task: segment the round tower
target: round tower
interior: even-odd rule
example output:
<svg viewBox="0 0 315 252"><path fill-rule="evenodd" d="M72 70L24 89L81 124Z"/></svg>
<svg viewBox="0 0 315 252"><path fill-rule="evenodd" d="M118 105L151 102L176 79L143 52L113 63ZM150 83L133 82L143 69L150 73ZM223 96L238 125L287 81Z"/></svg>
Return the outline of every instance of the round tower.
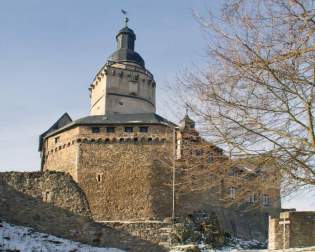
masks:
<svg viewBox="0 0 315 252"><path fill-rule="evenodd" d="M134 50L136 37L134 31L127 26L127 18L126 25L116 34L117 50L110 55L106 63L97 74L90 87L90 96L91 100L90 115L125 114L155 113L155 92L156 84L152 75L145 67L145 63L142 57Z"/></svg>

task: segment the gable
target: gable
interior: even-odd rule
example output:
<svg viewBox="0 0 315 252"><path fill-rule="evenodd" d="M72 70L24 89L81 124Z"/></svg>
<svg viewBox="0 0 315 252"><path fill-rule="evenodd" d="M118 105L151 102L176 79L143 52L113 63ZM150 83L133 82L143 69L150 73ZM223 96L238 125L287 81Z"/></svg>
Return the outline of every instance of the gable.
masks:
<svg viewBox="0 0 315 252"><path fill-rule="evenodd" d="M64 113L51 127L39 136L39 146L38 151L42 151L42 146L44 137L50 133L59 129L63 127L72 122L72 120L68 113Z"/></svg>

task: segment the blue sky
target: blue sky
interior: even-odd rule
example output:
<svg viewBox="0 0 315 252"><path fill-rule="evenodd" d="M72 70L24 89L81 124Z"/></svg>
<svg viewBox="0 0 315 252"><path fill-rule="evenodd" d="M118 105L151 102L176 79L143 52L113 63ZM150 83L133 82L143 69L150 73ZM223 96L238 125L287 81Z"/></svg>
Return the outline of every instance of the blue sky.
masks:
<svg viewBox="0 0 315 252"><path fill-rule="evenodd" d="M120 9L126 9L129 13L130 20L129 25L137 34L136 49L146 61L146 67L154 74L157 84L157 99L158 113L176 121L181 117L171 113L167 101L167 85L171 85L175 80L176 76L181 74L185 69L193 64L204 64L206 43L200 28L192 14L193 10L202 13L206 13L207 9L217 10L219 1L193 0L162 0L158 1L138 0L95 0L91 1L77 0L56 0L52 1L32 0L25 1L11 0L1 0L0 5L0 119L0 171L13 170L31 171L39 169L38 135L49 127L62 113L67 112L75 119L88 114L89 106L89 98L88 87L98 69L105 63L106 59L115 49L115 36L117 32L123 25L123 18ZM306 209L315 208L315 202L307 203L304 199L299 202L295 199L289 206L299 205Z"/></svg>

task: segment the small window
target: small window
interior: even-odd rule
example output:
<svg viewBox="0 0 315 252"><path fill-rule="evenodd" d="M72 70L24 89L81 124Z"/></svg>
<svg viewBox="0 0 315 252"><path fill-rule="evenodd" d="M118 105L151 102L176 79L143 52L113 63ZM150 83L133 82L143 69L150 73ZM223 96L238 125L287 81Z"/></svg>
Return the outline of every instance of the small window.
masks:
<svg viewBox="0 0 315 252"><path fill-rule="evenodd" d="M93 127L91 128L92 132L93 133L100 133L100 128L98 127Z"/></svg>
<svg viewBox="0 0 315 252"><path fill-rule="evenodd" d="M266 206L270 205L270 199L268 195L264 194L263 196L262 194L262 203L265 207Z"/></svg>
<svg viewBox="0 0 315 252"><path fill-rule="evenodd" d="M229 198L231 199L235 199L236 197L236 189L234 187L230 187L229 190Z"/></svg>
<svg viewBox="0 0 315 252"><path fill-rule="evenodd" d="M43 202L50 202L51 200L51 195L50 191L45 191L43 196L44 196L43 200L45 201Z"/></svg>
<svg viewBox="0 0 315 252"><path fill-rule="evenodd" d="M228 175L233 177L237 175L236 170L233 168L232 168L228 171Z"/></svg>
<svg viewBox="0 0 315 252"><path fill-rule="evenodd" d="M210 154L208 157L207 161L208 163L212 163L213 161L213 156Z"/></svg>
<svg viewBox="0 0 315 252"><path fill-rule="evenodd" d="M201 149L195 151L196 156L200 156L203 155L203 150Z"/></svg>
<svg viewBox="0 0 315 252"><path fill-rule="evenodd" d="M97 174L97 182L101 182L102 178L102 174Z"/></svg>
<svg viewBox="0 0 315 252"><path fill-rule="evenodd" d="M58 136L59 137L55 137L55 144L60 142L60 137Z"/></svg>
<svg viewBox="0 0 315 252"><path fill-rule="evenodd" d="M125 132L133 132L133 127L125 127Z"/></svg>
<svg viewBox="0 0 315 252"><path fill-rule="evenodd" d="M140 127L139 130L141 132L145 132L143 133L148 132L148 127L144 126Z"/></svg>
<svg viewBox="0 0 315 252"><path fill-rule="evenodd" d="M114 133L115 132L115 128L113 127L107 127L106 130L107 133Z"/></svg>

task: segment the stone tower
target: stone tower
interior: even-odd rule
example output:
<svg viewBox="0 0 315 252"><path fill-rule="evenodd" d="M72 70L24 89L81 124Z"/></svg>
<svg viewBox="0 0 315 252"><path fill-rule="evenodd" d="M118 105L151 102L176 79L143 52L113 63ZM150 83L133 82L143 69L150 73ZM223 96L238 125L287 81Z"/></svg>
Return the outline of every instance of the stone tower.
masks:
<svg viewBox="0 0 315 252"><path fill-rule="evenodd" d="M95 115L126 114L153 113L155 112L155 87L156 85L153 76L145 67L145 63L142 57L134 50L136 37L134 31L128 27L126 22L125 27L120 30L116 35L117 49L108 59L106 63L97 74L89 88L91 101L90 114Z"/></svg>

